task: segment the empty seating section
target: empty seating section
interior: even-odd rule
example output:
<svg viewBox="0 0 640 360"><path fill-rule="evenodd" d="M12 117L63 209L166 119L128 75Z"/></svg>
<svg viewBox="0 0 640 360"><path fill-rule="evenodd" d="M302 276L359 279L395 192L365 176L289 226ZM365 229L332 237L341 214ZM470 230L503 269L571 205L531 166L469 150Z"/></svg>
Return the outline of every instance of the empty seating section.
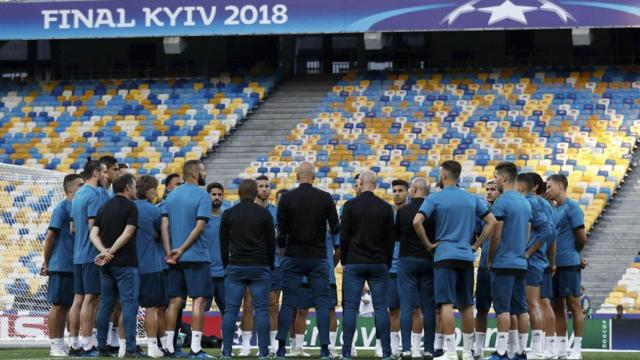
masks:
<svg viewBox="0 0 640 360"><path fill-rule="evenodd" d="M74 172L82 168L88 156L96 158L104 154L114 154L118 160L127 163L137 174L151 174L163 179L167 174L179 171L185 160L201 158L248 115L274 86L276 78L264 76L232 76L224 74L210 79L139 80L109 80L36 83L32 82L0 84L0 162L44 168L64 172Z"/></svg>
<svg viewBox="0 0 640 360"><path fill-rule="evenodd" d="M615 314L616 312L616 308L618 305L622 305L626 313L631 313L640 314L640 255L638 255L622 277L607 297L599 310L596 313Z"/></svg>

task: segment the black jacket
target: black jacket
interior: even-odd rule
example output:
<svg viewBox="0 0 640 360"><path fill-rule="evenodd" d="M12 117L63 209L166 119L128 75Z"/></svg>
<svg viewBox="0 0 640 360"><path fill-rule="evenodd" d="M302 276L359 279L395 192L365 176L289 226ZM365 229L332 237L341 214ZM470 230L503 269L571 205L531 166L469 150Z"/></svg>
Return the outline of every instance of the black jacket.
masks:
<svg viewBox="0 0 640 360"><path fill-rule="evenodd" d="M376 196L371 191L367 191L344 204L342 216L341 239L341 260L343 265L354 264L386 264L390 267L393 256L393 248L395 244L393 210L389 204Z"/></svg>
<svg viewBox="0 0 640 360"><path fill-rule="evenodd" d="M399 257L433 258L432 254L426 250L424 246L418 237L413 226L413 221L418 211L425 199L423 198L415 198L410 203L399 209L396 215L396 223L395 227L396 235L396 239L400 244ZM422 224L426 232L428 238L431 242L435 242L435 230L434 217L429 217Z"/></svg>

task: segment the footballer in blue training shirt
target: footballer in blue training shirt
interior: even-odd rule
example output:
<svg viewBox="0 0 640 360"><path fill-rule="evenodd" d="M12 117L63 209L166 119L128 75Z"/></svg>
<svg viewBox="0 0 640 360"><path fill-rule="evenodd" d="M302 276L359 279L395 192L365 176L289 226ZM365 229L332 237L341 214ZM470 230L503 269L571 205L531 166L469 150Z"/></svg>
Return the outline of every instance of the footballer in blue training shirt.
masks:
<svg viewBox="0 0 640 360"><path fill-rule="evenodd" d="M557 235L555 264L557 269L553 280L555 298L553 302L555 312L558 341L558 356L565 356L569 359L581 359L581 349L584 326L584 317L580 303L580 290L582 261L580 254L585 245L587 239L583 213L578 203L567 195L568 180L563 174L551 175L547 180L547 196L556 202L554 221ZM567 306L572 313L574 333L574 339L572 351L567 355L566 324L566 310Z"/></svg>
<svg viewBox="0 0 640 360"><path fill-rule="evenodd" d="M224 202L224 189L223 185L217 182L212 182L207 187L207 192L211 198L212 209L211 216L204 231L203 236L209 244L210 264L210 273L212 285L212 293L207 302L206 311L210 309L214 300L222 317L225 310L224 268L220 251L220 223L223 211L222 206Z"/></svg>
<svg viewBox="0 0 640 360"><path fill-rule="evenodd" d="M170 300L167 312L167 349L172 355L175 350L173 344L169 339L173 339L175 326L178 313L188 296L194 299L192 309L192 336L190 357L199 358L207 358L212 357L202 350L201 343L205 309L207 300L211 295L210 256L207 242L203 235L207 223L210 219L211 209L211 200L209 194L199 186L206 186L206 171L202 162L198 160L188 160L183 166L183 176L185 183L172 191L163 203L161 230L166 259L171 266L168 279L168 293Z"/></svg>
<svg viewBox="0 0 640 360"><path fill-rule="evenodd" d="M62 357L67 356L64 340L64 332L69 309L73 302L73 249L74 239L71 233L71 205L74 194L82 184L82 176L77 174L65 175L63 182L63 188L67 199L60 202L53 210L49 227L44 244L44 261L40 275L49 276L48 287L48 300L51 305L48 322L49 336L52 342L50 356L55 357Z"/></svg>
<svg viewBox="0 0 640 360"><path fill-rule="evenodd" d="M104 164L96 160L88 160L83 171L84 184L75 194L72 202L71 215L75 229L74 246L74 302L70 311L69 319L70 325L70 356L89 355L97 355L96 341L93 331L100 298L100 275L98 267L93 263L98 252L89 239L90 230L100 208L109 199L101 195L106 182L107 169Z"/></svg>
<svg viewBox="0 0 640 360"><path fill-rule="evenodd" d="M457 359L455 336L455 326L453 310L454 304L459 306L462 317L463 347L463 360L473 360L472 353L474 324L473 317L474 253L490 233L496 222L485 201L456 186L462 170L460 163L453 161L445 161L440 165L439 181L442 185L442 190L427 197L421 206L413 221L414 229L427 250L434 251L434 285L436 306L439 306L445 345L445 354L435 359L440 360ZM429 217L435 217L436 231L435 245L428 239L422 223ZM486 221L485 228L475 244L471 245L470 240L473 236L477 217Z"/></svg>

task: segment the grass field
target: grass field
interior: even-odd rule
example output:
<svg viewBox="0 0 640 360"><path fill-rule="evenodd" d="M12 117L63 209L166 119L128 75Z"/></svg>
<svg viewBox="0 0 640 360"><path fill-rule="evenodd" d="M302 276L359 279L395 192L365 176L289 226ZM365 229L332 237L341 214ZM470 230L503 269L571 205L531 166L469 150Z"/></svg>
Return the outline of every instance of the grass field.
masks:
<svg viewBox="0 0 640 360"><path fill-rule="evenodd" d="M0 359L49 359L49 349L4 349L0 351ZM640 353L590 352L592 353L583 353L583 360L625 360L640 359ZM358 359L373 359L373 351L360 351ZM208 350L209 353L213 355L219 355L219 350ZM256 359L249 357L241 359ZM301 358L304 359L311 359L309 358Z"/></svg>

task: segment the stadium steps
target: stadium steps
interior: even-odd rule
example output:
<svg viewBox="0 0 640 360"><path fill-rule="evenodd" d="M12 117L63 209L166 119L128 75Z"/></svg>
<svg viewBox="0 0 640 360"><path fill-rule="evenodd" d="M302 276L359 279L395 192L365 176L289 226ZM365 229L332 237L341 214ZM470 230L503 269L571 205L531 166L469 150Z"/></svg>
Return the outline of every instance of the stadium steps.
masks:
<svg viewBox="0 0 640 360"><path fill-rule="evenodd" d="M335 84L337 78L329 77L317 77L301 76L287 79L279 87L275 89L262 105L224 142L214 149L205 160L208 182L217 181L226 186L253 161L258 157L268 155L275 145L279 144L304 117L309 116Z"/></svg>
<svg viewBox="0 0 640 360"><path fill-rule="evenodd" d="M638 221L640 215L640 172L637 166L632 169L624 183L618 191L616 198L606 210L588 237L587 244L582 254L590 265L582 273L582 284L585 288L586 293L592 300L591 307L594 311L600 308L605 299L629 266L640 249L638 241ZM638 153L636 153L631 166L636 166L638 159Z"/></svg>

